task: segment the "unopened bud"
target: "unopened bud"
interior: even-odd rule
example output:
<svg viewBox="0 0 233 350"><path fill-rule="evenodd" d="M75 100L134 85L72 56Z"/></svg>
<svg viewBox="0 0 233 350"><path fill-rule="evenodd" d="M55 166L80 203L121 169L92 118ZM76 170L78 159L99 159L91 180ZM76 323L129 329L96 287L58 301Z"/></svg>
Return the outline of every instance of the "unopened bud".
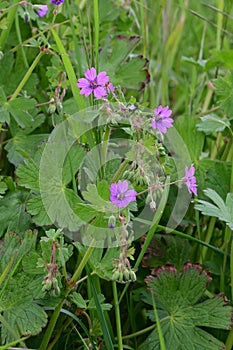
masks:
<svg viewBox="0 0 233 350"><path fill-rule="evenodd" d="M110 229L114 229L116 225L116 219L114 215L111 215L109 218L108 222L108 226Z"/></svg>

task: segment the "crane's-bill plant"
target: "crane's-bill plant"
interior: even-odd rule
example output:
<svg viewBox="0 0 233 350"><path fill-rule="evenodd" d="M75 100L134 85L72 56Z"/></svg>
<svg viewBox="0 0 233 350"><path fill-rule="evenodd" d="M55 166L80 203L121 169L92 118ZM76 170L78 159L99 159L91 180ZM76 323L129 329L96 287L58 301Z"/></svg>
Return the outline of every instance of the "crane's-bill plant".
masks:
<svg viewBox="0 0 233 350"><path fill-rule="evenodd" d="M233 287L233 172L232 89L233 85L232 22L233 3L224 0L214 3L193 1L109 0L78 1L61 0L33 1L10 0L0 3L0 291L0 349L100 349L159 350L190 349L231 350L233 346L232 313Z"/></svg>

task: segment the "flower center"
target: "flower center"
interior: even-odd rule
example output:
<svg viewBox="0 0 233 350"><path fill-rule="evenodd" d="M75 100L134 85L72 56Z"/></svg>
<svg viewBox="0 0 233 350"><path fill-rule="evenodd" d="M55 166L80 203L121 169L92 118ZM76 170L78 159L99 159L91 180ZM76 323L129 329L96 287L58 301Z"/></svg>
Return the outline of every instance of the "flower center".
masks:
<svg viewBox="0 0 233 350"><path fill-rule="evenodd" d="M120 193L117 195L117 199L122 200L125 198L125 194L124 193Z"/></svg>
<svg viewBox="0 0 233 350"><path fill-rule="evenodd" d="M95 89L98 85L96 81L96 80L90 82L90 87L93 89Z"/></svg>

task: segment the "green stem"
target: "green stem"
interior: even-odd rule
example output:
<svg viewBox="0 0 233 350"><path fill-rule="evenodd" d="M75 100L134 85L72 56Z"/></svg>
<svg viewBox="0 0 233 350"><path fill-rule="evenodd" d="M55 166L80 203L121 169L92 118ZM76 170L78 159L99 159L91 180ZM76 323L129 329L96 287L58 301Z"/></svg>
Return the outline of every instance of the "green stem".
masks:
<svg viewBox="0 0 233 350"><path fill-rule="evenodd" d="M20 45L23 61L26 68L27 70L29 67L29 66L26 54L25 53L24 46L23 48L22 41L21 32L20 30L18 14L16 12L15 19L15 24L16 32L18 39L19 42L21 46Z"/></svg>
<svg viewBox="0 0 233 350"><path fill-rule="evenodd" d="M95 247L95 240L92 240L92 241L81 261L72 278L70 281L70 284L76 283L83 269L87 263L87 262Z"/></svg>
<svg viewBox="0 0 233 350"><path fill-rule="evenodd" d="M165 342L164 339L161 326L160 321L157 310L155 300L154 294L152 292L152 296L153 306L156 322L157 327L158 331L159 338L161 349L162 350L166 350Z"/></svg>
<svg viewBox="0 0 233 350"><path fill-rule="evenodd" d="M15 99L18 95L24 86L31 75L33 71L37 65L41 58L43 54L42 52L38 52L40 53L38 54L30 67L23 78L13 94L12 95L10 99L11 100Z"/></svg>
<svg viewBox="0 0 233 350"><path fill-rule="evenodd" d="M117 291L116 282L114 281L112 282L113 292L113 296L115 312L116 325L117 331L118 346L118 350L123 350L122 335L121 328L121 324L120 311L118 298Z"/></svg>
<svg viewBox="0 0 233 350"><path fill-rule="evenodd" d="M208 244L210 243L213 233L216 221L217 220L216 217L211 217L209 221L209 223L207 231L205 238L205 242ZM207 252L207 246L205 247L203 247L200 253L200 255L199 262L202 263L205 259Z"/></svg>
<svg viewBox="0 0 233 350"><path fill-rule="evenodd" d="M136 332L129 335L123 336L122 339L125 340L137 337L146 333L152 330L156 327L156 324L154 324L146 328Z"/></svg>
<svg viewBox="0 0 233 350"><path fill-rule="evenodd" d="M153 237L159 222L164 210L167 201L169 190L169 183L170 178L168 177L165 184L162 198L160 201L159 206L154 216L153 221L151 224L150 230L148 232L147 236L140 253L134 266L135 271L139 266L143 258L143 257L147 250ZM129 284L127 284L123 290L121 296L119 300L119 304L120 303L129 286Z"/></svg>
<svg viewBox="0 0 233 350"><path fill-rule="evenodd" d="M231 246L231 250L230 261L230 265L231 281L231 298L233 301L233 241L232 239Z"/></svg>
<svg viewBox="0 0 233 350"><path fill-rule="evenodd" d="M98 73L99 60L99 56L98 54L99 48L99 7L98 0L94 0L94 36L95 54L95 66Z"/></svg>
<svg viewBox="0 0 233 350"><path fill-rule="evenodd" d="M202 241L194 237L178 231L172 229L169 231L167 227L160 225L158 225L157 228L163 230L167 231L167 233L170 233L178 236L184 238L202 245L210 249L214 250L214 251L223 255L224 255L224 251L212 245L211 245L204 241Z"/></svg>
<svg viewBox="0 0 233 350"><path fill-rule="evenodd" d="M146 22L147 24L146 17L146 11L144 3L144 0L140 0L140 9L141 27L142 34L143 48L143 52L142 52L144 59L147 55L147 31Z"/></svg>
<svg viewBox="0 0 233 350"><path fill-rule="evenodd" d="M233 344L233 328L232 328L228 335L225 345L226 345L226 350L232 350Z"/></svg>
<svg viewBox="0 0 233 350"><path fill-rule="evenodd" d="M76 76L68 55L64 47L60 38L56 32L52 27L51 31L55 41L58 48L59 54L60 54L67 73L71 88L74 98L78 106L79 111L80 110L85 108L85 102L84 98L80 93L79 88L76 86L77 82Z"/></svg>
<svg viewBox="0 0 233 350"><path fill-rule="evenodd" d="M216 44L216 50L220 50L221 48L221 34L223 26L223 15L222 13L224 9L224 0L217 0L216 2L218 7L217 18L217 27Z"/></svg>
<svg viewBox="0 0 233 350"><path fill-rule="evenodd" d="M127 165L129 161L126 158L121 164L119 168L115 174L111 181L111 183L115 183L119 178L123 171Z"/></svg>
<svg viewBox="0 0 233 350"><path fill-rule="evenodd" d="M80 263L68 285L67 289L66 289L64 298L62 299L55 309L53 313L47 328L40 347L39 350L47 350L49 342L51 337L58 318L61 311L63 305L66 299L69 294L73 289L73 286L76 282L79 277L89 258L94 248L94 240L91 245L88 248Z"/></svg>

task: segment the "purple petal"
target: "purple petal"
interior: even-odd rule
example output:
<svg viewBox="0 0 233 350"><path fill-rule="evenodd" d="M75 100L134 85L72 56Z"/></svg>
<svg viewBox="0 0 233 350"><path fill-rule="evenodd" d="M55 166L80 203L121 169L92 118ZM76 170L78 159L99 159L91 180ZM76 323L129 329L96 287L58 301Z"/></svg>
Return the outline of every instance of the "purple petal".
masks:
<svg viewBox="0 0 233 350"><path fill-rule="evenodd" d="M97 84L100 85L104 86L104 85L108 83L109 79L109 76L106 75L106 72L100 72L97 76Z"/></svg>
<svg viewBox="0 0 233 350"><path fill-rule="evenodd" d="M80 90L80 94L84 94L87 98L93 91L93 89L91 88L83 88Z"/></svg>
<svg viewBox="0 0 233 350"><path fill-rule="evenodd" d="M46 5L34 5L35 10L36 9L39 16L40 17L44 17L46 14L48 10L48 6Z"/></svg>
<svg viewBox="0 0 233 350"><path fill-rule="evenodd" d="M129 202L136 201L136 197L137 193L135 190L128 190L125 195L125 197Z"/></svg>
<svg viewBox="0 0 233 350"><path fill-rule="evenodd" d="M118 192L122 194L123 193L125 193L128 189L128 183L125 179L124 181L119 180L118 185Z"/></svg>
<svg viewBox="0 0 233 350"><path fill-rule="evenodd" d="M96 77L96 70L93 66L91 69L87 69L85 74L86 78L90 81L94 81Z"/></svg>
<svg viewBox="0 0 233 350"><path fill-rule="evenodd" d="M94 89L94 95L97 99L101 99L101 98L106 96L106 89L102 87L98 87Z"/></svg>
<svg viewBox="0 0 233 350"><path fill-rule="evenodd" d="M81 79L78 79L78 83L77 86L81 88L85 88L90 87L90 83L87 79L83 78L79 78Z"/></svg>
<svg viewBox="0 0 233 350"><path fill-rule="evenodd" d="M110 190L111 195L116 196L117 196L118 192L118 188L117 184L113 183L112 185L111 183Z"/></svg>

